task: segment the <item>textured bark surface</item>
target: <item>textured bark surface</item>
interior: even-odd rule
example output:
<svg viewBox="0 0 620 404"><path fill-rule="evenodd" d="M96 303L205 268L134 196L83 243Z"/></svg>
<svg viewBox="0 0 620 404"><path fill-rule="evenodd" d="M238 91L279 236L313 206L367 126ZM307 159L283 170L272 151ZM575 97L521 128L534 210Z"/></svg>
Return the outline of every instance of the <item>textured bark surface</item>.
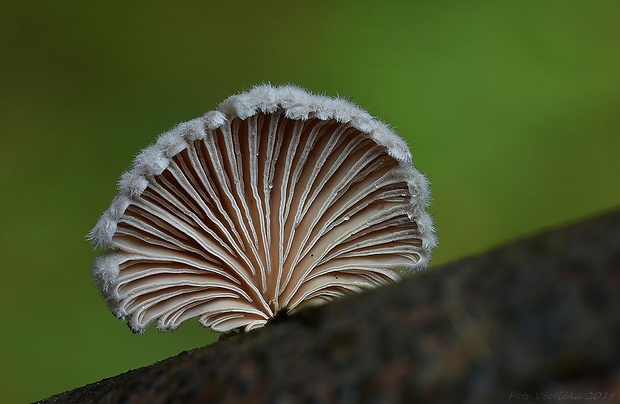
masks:
<svg viewBox="0 0 620 404"><path fill-rule="evenodd" d="M481 255L438 267L400 283L348 298L283 319L261 329L181 354L158 363L48 398L43 403L145 402L152 403L186 402L359 403L420 402L491 402L561 400L597 402L620 402L620 210L528 238Z"/></svg>

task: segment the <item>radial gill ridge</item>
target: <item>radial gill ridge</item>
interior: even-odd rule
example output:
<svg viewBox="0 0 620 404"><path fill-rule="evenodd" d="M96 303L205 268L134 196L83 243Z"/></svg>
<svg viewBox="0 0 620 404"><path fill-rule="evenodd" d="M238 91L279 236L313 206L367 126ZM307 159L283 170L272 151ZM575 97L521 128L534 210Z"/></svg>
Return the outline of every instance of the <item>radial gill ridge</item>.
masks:
<svg viewBox="0 0 620 404"><path fill-rule="evenodd" d="M154 320L160 330L173 329L189 318L198 317L202 325L222 332L240 328L246 331L264 325L280 311L294 312L307 305L324 303L340 296L396 281L401 273L426 268L436 241L430 217L426 211L429 195L427 179L412 166L410 154L403 140L367 113L347 101L312 95L296 87L260 86L224 101L217 110L181 125L161 137L137 157L134 167L121 179L120 192L89 236L104 251L95 261L93 273L114 314L127 321L134 332L144 332Z"/></svg>

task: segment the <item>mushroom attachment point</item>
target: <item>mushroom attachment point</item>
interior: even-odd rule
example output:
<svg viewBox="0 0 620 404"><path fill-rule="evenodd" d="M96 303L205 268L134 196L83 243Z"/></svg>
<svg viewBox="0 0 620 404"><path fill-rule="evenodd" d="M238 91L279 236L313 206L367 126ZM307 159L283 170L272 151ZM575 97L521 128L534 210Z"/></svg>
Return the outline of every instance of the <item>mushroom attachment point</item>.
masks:
<svg viewBox="0 0 620 404"><path fill-rule="evenodd" d="M240 328L245 331L260 327L283 312L292 313L305 306L328 302L341 296L396 281L404 274L427 268L436 239L428 210L429 192L427 179L413 167L410 151L405 141L381 122L348 101L311 94L297 87L262 85L224 100L216 109L199 118L179 124L137 155L133 167L120 178L119 192L88 237L103 252L94 261L93 275L114 314L128 323L133 332L144 332L154 320L160 330L174 329L191 317L198 317L201 324L221 333Z"/></svg>

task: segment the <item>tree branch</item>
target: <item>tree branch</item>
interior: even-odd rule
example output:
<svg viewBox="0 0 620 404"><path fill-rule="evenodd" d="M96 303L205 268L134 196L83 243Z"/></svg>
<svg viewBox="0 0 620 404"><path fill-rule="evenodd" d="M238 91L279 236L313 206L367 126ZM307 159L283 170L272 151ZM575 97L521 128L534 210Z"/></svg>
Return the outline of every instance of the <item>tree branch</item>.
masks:
<svg viewBox="0 0 620 404"><path fill-rule="evenodd" d="M581 394L583 399L614 395L620 401L620 210L566 227L528 238L481 255L438 267L397 284L339 300L324 306L306 310L260 329L181 354L175 357L46 399L42 403L157 402L337 402L341 403L442 401L447 402L495 402L560 398L561 394Z"/></svg>

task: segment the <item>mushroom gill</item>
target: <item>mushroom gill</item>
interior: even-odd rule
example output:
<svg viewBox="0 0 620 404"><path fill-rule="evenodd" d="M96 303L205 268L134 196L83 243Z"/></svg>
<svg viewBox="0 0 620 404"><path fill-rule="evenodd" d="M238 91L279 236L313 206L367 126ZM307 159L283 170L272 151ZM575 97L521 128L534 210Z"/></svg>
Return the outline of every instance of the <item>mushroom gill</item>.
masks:
<svg viewBox="0 0 620 404"><path fill-rule="evenodd" d="M313 95L293 86L275 87L264 85L226 99L216 110L177 126L139 154L132 169L122 176L117 197L88 236L97 246L106 250L95 260L93 274L114 314L127 321L133 331L144 332L155 319L160 330L173 329L188 318L199 317L200 324L222 333L239 327L245 331L262 326L280 311L293 312L306 305L324 303L337 297L399 280L399 273L426 269L436 240L430 216L426 211L429 195L427 179L413 167L406 143L383 124L348 101Z"/></svg>

